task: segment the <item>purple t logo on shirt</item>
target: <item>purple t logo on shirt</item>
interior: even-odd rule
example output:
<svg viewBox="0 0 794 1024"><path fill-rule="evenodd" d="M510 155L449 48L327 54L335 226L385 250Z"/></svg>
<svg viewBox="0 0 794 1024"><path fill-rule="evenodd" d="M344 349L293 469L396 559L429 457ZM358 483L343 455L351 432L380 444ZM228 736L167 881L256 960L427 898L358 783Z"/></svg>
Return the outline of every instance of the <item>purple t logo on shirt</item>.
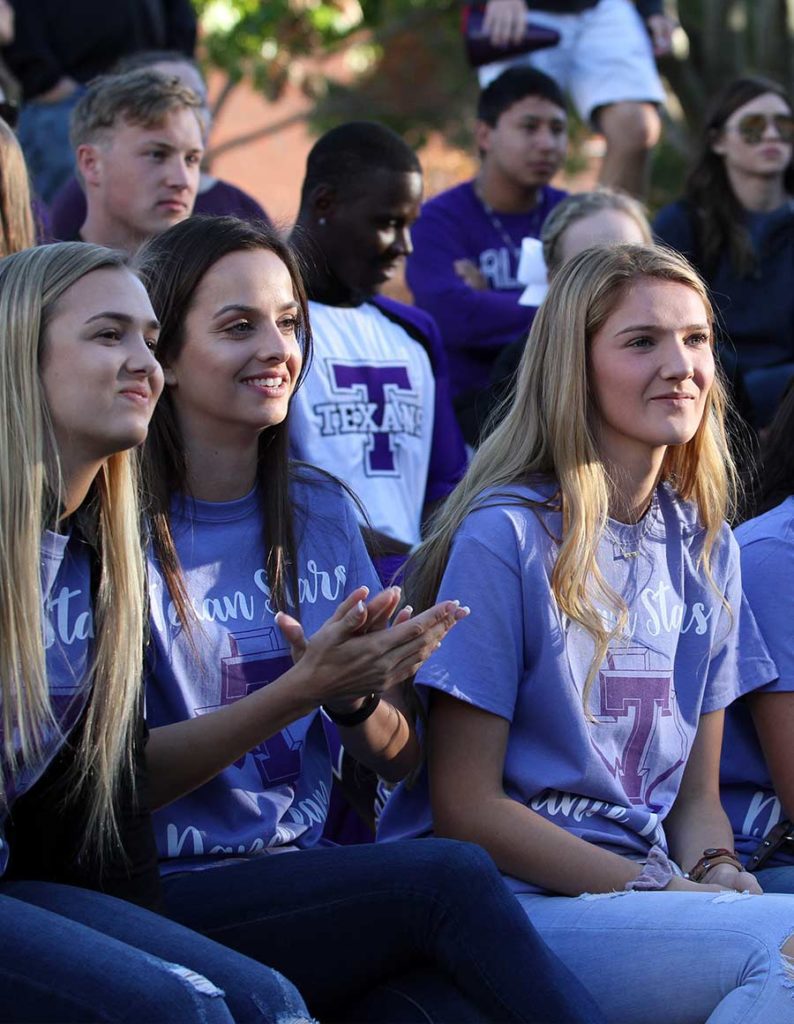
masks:
<svg viewBox="0 0 794 1024"><path fill-rule="evenodd" d="M344 363L328 360L328 368L334 391L340 394L339 401L315 404L313 411L320 419L322 436L357 433L366 435L364 464L366 476L398 475L394 454L394 436L399 433L422 436L422 408L406 366L353 363Z"/></svg>
<svg viewBox="0 0 794 1024"><path fill-rule="evenodd" d="M629 802L635 806L647 805L655 809L649 796L659 782L666 778L684 762L682 757L652 777L648 763L648 751L654 747L653 738L662 718L674 716L672 697L672 670L647 668L649 651L642 647L629 647L621 651L610 651L607 655L607 667L599 672L600 719L615 724L625 718L630 727L619 757L613 765L593 740L594 746L607 767L619 778Z"/></svg>
<svg viewBox="0 0 794 1024"><path fill-rule="evenodd" d="M289 654L278 647L278 638L274 626L259 629L227 634L231 653L221 660L221 686L220 705L198 709L203 712L215 710L217 706L225 706L264 687L290 669L293 663ZM293 782L300 774L302 758L302 743L291 739L289 729L286 728L250 751L263 784L267 787ZM235 766L241 768L247 755L235 761Z"/></svg>

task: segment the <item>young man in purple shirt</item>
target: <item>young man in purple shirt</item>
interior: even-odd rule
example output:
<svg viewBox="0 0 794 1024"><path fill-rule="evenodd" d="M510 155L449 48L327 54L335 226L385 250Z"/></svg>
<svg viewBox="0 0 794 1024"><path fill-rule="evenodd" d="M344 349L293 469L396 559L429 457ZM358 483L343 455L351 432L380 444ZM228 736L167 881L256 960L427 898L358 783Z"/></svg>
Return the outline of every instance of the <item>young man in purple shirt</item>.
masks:
<svg viewBox="0 0 794 1024"><path fill-rule="evenodd" d="M561 166L567 150L567 122L564 97L550 77L527 66L508 69L481 92L474 135L483 161L478 176L425 202L412 234L414 249L407 262L407 279L418 306L430 312L438 323L449 361L453 396L458 407L487 385L491 366L500 349L530 327L533 309L517 304L523 289L516 276L523 237L539 237L545 218L566 193L548 185Z"/></svg>

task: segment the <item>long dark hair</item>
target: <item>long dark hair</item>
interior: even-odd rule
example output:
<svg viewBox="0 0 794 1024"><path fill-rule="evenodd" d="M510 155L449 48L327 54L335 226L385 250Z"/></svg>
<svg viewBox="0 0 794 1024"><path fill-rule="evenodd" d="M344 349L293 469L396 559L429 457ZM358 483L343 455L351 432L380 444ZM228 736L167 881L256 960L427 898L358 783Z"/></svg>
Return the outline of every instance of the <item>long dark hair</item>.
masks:
<svg viewBox="0 0 794 1024"><path fill-rule="evenodd" d="M762 446L761 459L762 459L757 504L754 514L760 514L771 509L794 494L794 380L789 383L784 397L772 422Z"/></svg>
<svg viewBox="0 0 794 1024"><path fill-rule="evenodd" d="M742 77L728 84L714 99L708 111L696 158L685 185L685 197L693 212L698 250L697 262L707 277L713 273L722 254L727 251L735 272L741 276L748 276L755 270L756 260L751 237L745 225L744 210L730 184L723 157L713 151L712 146L721 134L728 119L738 108L764 94L771 93L778 96L791 107L791 102L780 84L761 77ZM794 193L794 165L790 162L784 173L784 185L787 193Z"/></svg>
<svg viewBox="0 0 794 1024"><path fill-rule="evenodd" d="M311 357L311 336L306 295L295 254L273 229L262 223L251 224L232 217L193 216L149 241L138 256L139 271L161 323L158 357L165 366L178 356L184 342L184 324L198 286L209 269L224 256L237 251L268 250L282 260L291 277L294 295L301 311L298 338L304 361L295 389L301 385ZM170 509L173 493L188 494L187 471L183 439L168 387L157 405L143 452L143 476L151 524L153 546L183 627L188 630L192 616L170 525ZM289 493L288 418L260 433L256 479L264 513L263 539L266 571L275 606L298 614L295 529Z"/></svg>

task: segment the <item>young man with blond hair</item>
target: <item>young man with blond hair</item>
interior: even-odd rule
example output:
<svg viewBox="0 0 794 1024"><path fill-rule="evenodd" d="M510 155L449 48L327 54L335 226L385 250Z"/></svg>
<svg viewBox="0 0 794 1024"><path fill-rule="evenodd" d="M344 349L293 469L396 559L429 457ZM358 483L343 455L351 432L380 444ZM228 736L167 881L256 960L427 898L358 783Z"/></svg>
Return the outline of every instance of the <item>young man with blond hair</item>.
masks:
<svg viewBox="0 0 794 1024"><path fill-rule="evenodd" d="M72 113L71 136L77 167L85 189L88 213L78 235L81 239L134 253L145 240L191 215L198 188L203 144L202 99L177 79L146 68L120 75L100 77L92 82Z"/></svg>

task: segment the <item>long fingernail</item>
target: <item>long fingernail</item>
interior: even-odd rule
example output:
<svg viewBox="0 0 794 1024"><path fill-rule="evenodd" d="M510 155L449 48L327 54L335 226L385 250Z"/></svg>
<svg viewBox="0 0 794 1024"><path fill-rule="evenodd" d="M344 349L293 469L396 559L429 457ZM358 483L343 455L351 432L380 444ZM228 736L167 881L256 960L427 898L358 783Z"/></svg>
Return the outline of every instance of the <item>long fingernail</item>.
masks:
<svg viewBox="0 0 794 1024"><path fill-rule="evenodd" d="M408 613L409 615L413 613L413 606L409 605L405 605L402 611Z"/></svg>
<svg viewBox="0 0 794 1024"><path fill-rule="evenodd" d="M465 615L463 616L468 616L471 612L471 610L469 606L462 606L459 610Z"/></svg>
<svg viewBox="0 0 794 1024"><path fill-rule="evenodd" d="M363 601L359 600L355 607L356 613L359 615L363 615L365 612L365 607Z"/></svg>

